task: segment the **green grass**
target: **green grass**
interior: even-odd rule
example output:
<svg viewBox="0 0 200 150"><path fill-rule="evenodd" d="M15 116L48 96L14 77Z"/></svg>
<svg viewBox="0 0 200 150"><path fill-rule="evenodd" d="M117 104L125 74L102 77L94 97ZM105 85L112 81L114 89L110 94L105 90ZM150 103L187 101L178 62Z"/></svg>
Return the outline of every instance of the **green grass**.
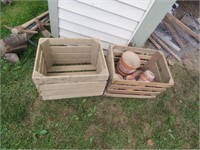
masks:
<svg viewBox="0 0 200 150"><path fill-rule="evenodd" d="M171 149L198 148L199 136L199 117L198 113L199 109L199 95L198 91L199 87L198 83L199 81L198 73L187 69L181 64L177 64L171 68L172 73L175 81L175 86L162 94L153 100L117 98L101 97L79 98L45 102L41 101L31 78L35 56L36 49L29 45L28 50L21 55L21 62L14 64L8 62L2 59L0 60L1 64L1 149L15 149L19 148L30 149L32 148L37 149L54 149L99 148L115 148L144 149L148 148L147 143L148 138L153 140L155 149ZM14 26L19 25L47 10L47 1L14 1L14 6L2 6L1 19L2 25ZM11 33L1 25L1 37L7 36ZM39 35L32 39L37 42Z"/></svg>

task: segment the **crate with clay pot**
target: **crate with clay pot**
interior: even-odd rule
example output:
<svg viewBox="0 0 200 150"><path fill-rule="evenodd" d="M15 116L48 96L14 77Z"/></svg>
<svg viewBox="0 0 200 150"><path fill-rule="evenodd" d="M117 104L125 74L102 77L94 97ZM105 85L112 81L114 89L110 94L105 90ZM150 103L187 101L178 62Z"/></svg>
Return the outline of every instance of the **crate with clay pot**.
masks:
<svg viewBox="0 0 200 150"><path fill-rule="evenodd" d="M107 96L117 97L138 98L154 98L162 92L174 85L174 82L166 61L165 57L163 53L155 50L143 48L117 46L111 45L109 48L106 59L110 76L108 82L104 95Z"/></svg>
<svg viewBox="0 0 200 150"><path fill-rule="evenodd" d="M105 88L109 74L103 52L99 40L95 39L82 39L60 38L41 38L39 41L35 62L32 78L35 84L40 95L42 96L43 100L50 100L68 98L78 97L95 96L102 95L105 89Z"/></svg>

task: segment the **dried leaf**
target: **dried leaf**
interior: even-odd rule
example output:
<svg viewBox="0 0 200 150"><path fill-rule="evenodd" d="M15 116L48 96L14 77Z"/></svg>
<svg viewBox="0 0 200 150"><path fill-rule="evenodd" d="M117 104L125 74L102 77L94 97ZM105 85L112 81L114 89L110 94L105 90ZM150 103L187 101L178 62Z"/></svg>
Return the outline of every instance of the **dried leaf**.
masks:
<svg viewBox="0 0 200 150"><path fill-rule="evenodd" d="M147 146L152 147L154 146L154 142L150 139L148 139L147 142Z"/></svg>

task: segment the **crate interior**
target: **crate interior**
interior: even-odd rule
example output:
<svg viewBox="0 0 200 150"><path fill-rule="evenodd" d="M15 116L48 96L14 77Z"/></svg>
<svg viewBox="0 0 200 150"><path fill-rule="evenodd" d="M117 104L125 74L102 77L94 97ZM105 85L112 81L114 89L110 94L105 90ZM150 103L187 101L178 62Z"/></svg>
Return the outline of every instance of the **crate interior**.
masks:
<svg viewBox="0 0 200 150"><path fill-rule="evenodd" d="M63 39L55 38L53 39L47 39L42 41L39 46L38 59L38 71L42 74L46 76L66 76L70 75L99 74L103 69L101 65L102 65L102 54L100 51L100 45L97 40L89 39L69 39L65 38Z"/></svg>
<svg viewBox="0 0 200 150"><path fill-rule="evenodd" d="M154 82L165 83L169 83L169 82L171 78L169 72L167 71L168 69L166 65L167 65L164 59L164 57L160 57L151 68L148 69L153 72L155 74L155 78ZM152 50L148 50L137 48L131 48L131 51L135 52L140 58L141 60L141 65L140 67L144 66L144 64L148 62L148 61L155 52ZM117 48L113 50L114 54L114 58L115 68L123 52L125 52L125 50L123 50L120 48L115 47Z"/></svg>

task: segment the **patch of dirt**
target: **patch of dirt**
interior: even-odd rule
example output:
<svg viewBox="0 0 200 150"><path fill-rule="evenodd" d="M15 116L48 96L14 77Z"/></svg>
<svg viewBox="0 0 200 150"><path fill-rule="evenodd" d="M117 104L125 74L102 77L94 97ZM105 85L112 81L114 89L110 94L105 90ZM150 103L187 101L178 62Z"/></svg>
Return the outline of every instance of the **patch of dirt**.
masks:
<svg viewBox="0 0 200 150"><path fill-rule="evenodd" d="M144 123L143 127L144 125L143 130L144 134L147 138L151 138L152 136L152 128L148 123Z"/></svg>
<svg viewBox="0 0 200 150"><path fill-rule="evenodd" d="M65 117L69 117L74 111L75 113L75 109L71 107L67 108L66 110L64 110L63 114Z"/></svg>
<svg viewBox="0 0 200 150"><path fill-rule="evenodd" d="M117 127L125 127L127 125L128 121L128 119L125 112L124 113L121 107L122 106L118 106L120 105L114 102L110 101L103 100L105 101L101 101L103 102L99 104L99 107L97 107L97 119L98 119L100 124L111 124Z"/></svg>
<svg viewBox="0 0 200 150"><path fill-rule="evenodd" d="M40 100L42 99L36 99L34 103L30 109L30 117L29 118L31 123L35 122L35 119L38 118L36 117L40 115L40 111L41 111L43 104L42 106L43 101Z"/></svg>
<svg viewBox="0 0 200 150"><path fill-rule="evenodd" d="M86 130L84 137L85 142L86 141L90 140L91 137L96 135L98 131L96 128L96 126L92 124L93 125L88 126L90 127Z"/></svg>

